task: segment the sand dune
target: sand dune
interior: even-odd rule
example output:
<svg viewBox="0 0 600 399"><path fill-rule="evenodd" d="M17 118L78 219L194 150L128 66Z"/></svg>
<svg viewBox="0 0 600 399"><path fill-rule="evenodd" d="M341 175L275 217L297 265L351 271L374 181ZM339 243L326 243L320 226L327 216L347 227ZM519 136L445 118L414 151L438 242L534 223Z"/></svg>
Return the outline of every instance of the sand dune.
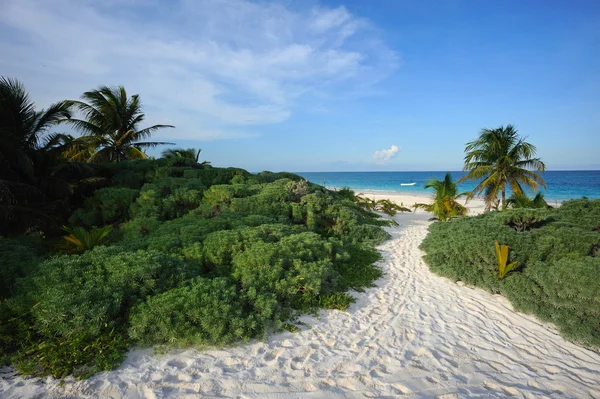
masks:
<svg viewBox="0 0 600 399"><path fill-rule="evenodd" d="M6 374L0 382L0 398L38 397L167 398L225 397L246 398L336 398L457 397L549 397L600 398L600 355L564 341L552 326L539 322L535 318L514 312L507 299L463 286L432 274L422 260L418 246L426 234L428 222L419 219L428 215L399 215L400 228L389 229L394 238L382 245L384 277L365 293L357 293L358 302L347 312L322 311L320 319L304 318L311 327L297 333L283 333L272 336L265 342L255 342L234 347L199 352L195 350L173 351L165 355L155 355L149 350L134 350L118 370L99 374L86 381L68 381L62 386L55 380L24 379Z"/></svg>

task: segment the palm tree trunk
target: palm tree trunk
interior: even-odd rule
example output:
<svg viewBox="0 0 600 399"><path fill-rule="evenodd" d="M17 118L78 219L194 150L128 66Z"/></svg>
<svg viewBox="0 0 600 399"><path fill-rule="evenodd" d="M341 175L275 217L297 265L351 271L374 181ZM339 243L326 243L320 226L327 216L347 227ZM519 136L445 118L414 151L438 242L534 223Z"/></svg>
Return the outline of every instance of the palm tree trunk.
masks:
<svg viewBox="0 0 600 399"><path fill-rule="evenodd" d="M504 187L502 190L502 210L505 210L506 208L506 190Z"/></svg>

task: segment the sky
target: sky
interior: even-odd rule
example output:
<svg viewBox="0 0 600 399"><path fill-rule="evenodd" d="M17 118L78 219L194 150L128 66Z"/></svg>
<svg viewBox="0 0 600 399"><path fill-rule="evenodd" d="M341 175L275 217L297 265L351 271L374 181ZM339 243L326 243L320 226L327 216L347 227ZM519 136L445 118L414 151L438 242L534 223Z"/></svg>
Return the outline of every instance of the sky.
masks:
<svg viewBox="0 0 600 399"><path fill-rule="evenodd" d="M346 171L461 170L465 143L475 139L481 129L513 123L535 146L549 170L600 169L600 0L451 0L295 1L203 0L0 0L0 75L21 79L39 109L62 99L78 99L82 93L98 87L124 85L128 93L141 95L147 124L173 124L176 128L159 131L154 139L202 149L202 157L216 166L237 166L253 171ZM158 157L161 148L149 153Z"/></svg>

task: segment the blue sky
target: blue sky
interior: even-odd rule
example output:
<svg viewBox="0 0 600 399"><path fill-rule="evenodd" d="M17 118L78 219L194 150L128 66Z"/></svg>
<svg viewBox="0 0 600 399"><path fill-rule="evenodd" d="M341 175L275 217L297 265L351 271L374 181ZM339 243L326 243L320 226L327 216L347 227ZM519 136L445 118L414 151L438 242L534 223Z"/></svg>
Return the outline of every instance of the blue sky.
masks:
<svg viewBox="0 0 600 399"><path fill-rule="evenodd" d="M464 143L475 138L481 128L513 123L538 147L538 153L550 169L600 169L600 2L595 0L485 1L345 1L147 0L0 0L0 74L21 79L40 108L60 99L74 99L100 85L124 85L130 94L139 93L144 104L148 124L169 123L177 127L160 133L155 138L203 149L203 156L217 166L238 166L252 170L328 171L381 170L459 170L462 166Z"/></svg>

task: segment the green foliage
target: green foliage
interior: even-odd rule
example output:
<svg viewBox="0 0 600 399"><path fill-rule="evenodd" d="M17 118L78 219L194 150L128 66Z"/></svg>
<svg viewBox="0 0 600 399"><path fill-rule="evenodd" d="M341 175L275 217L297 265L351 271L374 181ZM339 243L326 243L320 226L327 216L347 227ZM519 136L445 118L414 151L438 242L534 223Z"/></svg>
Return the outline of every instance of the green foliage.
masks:
<svg viewBox="0 0 600 399"><path fill-rule="evenodd" d="M444 180L433 179L426 183L425 188L433 188L434 192L433 203L429 204L414 204L415 208L421 208L433 214L435 219L442 221L447 221L458 216L464 216L467 212L467 208L457 202L457 199L466 194L467 193L458 193L458 186L452 179L450 173L446 173Z"/></svg>
<svg viewBox="0 0 600 399"><path fill-rule="evenodd" d="M537 172L544 172L545 164L538 158L534 157L536 153L536 147L519 135L517 129L511 124L493 129L483 129L477 140L467 143L465 150L465 164L463 170L468 171L467 175L459 179L459 183L467 179L479 181L477 185L469 195L469 199L476 195L483 194L487 209L493 208L500 192L502 210L507 208L506 193L509 188L515 195L520 196L524 195L523 186L530 187L536 189L540 186L546 187L545 181Z"/></svg>
<svg viewBox="0 0 600 399"><path fill-rule="evenodd" d="M18 278L21 278L33 272L36 266L39 262L43 251L40 244L40 237L34 237L24 236L13 239L5 238L0 236L0 252L1 256L0 279L0 302L4 299L11 297L14 293L14 286Z"/></svg>
<svg viewBox="0 0 600 399"><path fill-rule="evenodd" d="M376 210L377 205L377 201L376 201L372 199L360 196L356 196L354 199L354 202L363 208L369 210Z"/></svg>
<svg viewBox="0 0 600 399"><path fill-rule="evenodd" d="M198 149L190 148L186 149L180 148L175 148L173 149L167 149L162 152L162 157L165 158L174 160L178 164L184 164L186 163L181 161L191 161L194 163L202 165L208 165L211 163L208 161L203 161L201 164L199 161L200 154L203 149Z"/></svg>
<svg viewBox="0 0 600 399"><path fill-rule="evenodd" d="M134 204L130 207L130 213L133 218L142 217L153 217L159 220L168 220L180 217L192 210L197 208L202 202L202 198L205 188L200 181L191 179L179 178L162 178L154 181L143 186L139 196Z"/></svg>
<svg viewBox="0 0 600 399"><path fill-rule="evenodd" d="M105 188L95 191L93 196L86 199L83 208L76 210L69 220L70 225L79 225L87 227L99 226L109 224L117 223L127 219L129 215L129 208L139 195L139 190L128 188Z"/></svg>
<svg viewBox="0 0 600 399"><path fill-rule="evenodd" d="M71 116L72 101L62 101L52 104L45 110L37 110L21 82L0 76L0 235L12 235L41 230L47 235L59 232L59 226L65 222L80 196L102 180L96 167L75 162L67 162L63 157L63 153L73 140L71 135L49 132L53 127L68 120Z"/></svg>
<svg viewBox="0 0 600 399"><path fill-rule="evenodd" d="M253 314L244 308L248 307L233 281L227 278L216 278L212 279L198 278L183 286L150 298L147 302L140 304L132 309L131 322L128 332L131 338L143 344L150 345L158 343L183 344L203 344L220 345L243 339L254 337L263 332L263 323L258 322L260 313Z"/></svg>
<svg viewBox="0 0 600 399"><path fill-rule="evenodd" d="M593 253L600 243L600 232L593 229L600 214L600 200L581 199L565 202L561 207L554 209L517 209L485 214L475 217L458 219L448 223L431 224L430 232L420 247L426 252L425 259L432 271L455 280L460 280L468 284L481 287L506 296L518 310L535 315L543 320L555 323L564 336L582 344L594 347L600 346L600 304L598 300L600 293L600 259ZM495 240L510 247L512 260L518 260L519 268L508 274L510 264L504 270L505 277L498 280L499 259L492 249ZM531 228L520 228L518 232L511 224L516 220L523 220L532 215L544 223L537 223ZM504 264L508 263L508 247L504 259Z"/></svg>
<svg viewBox="0 0 600 399"><path fill-rule="evenodd" d="M269 331L291 328L300 314L321 308L346 309L354 300L345 290L362 290L382 275L375 263L380 258L373 246L390 237L381 227L389 223L336 193L312 184L293 174L264 172L256 176L235 168L213 168L182 157L168 159L127 161L102 166L102 171L115 186L92 192L70 219L87 226L116 223L109 246L97 246L107 231L75 228L71 240L90 250L41 260L42 251L31 250L25 242L0 239L0 247L9 266L0 272L10 297L0 303L0 361L10 362L25 374L84 377L98 371L116 367L122 360L124 352L129 345L179 344L222 345L236 341L262 337Z"/></svg>
<svg viewBox="0 0 600 399"><path fill-rule="evenodd" d="M402 204L398 204L388 199L382 199L378 201L363 197L360 194L356 195L354 191L347 187L346 186L336 192L338 197L351 201L366 210L373 211L379 211L391 216L395 216L399 212L411 212L413 211Z"/></svg>
<svg viewBox="0 0 600 399"><path fill-rule="evenodd" d="M225 184L230 184L233 178L246 179L252 176L247 171L237 168L204 168L202 169L191 169L185 170L182 177L189 179L196 179L200 181L200 183L207 187L214 185Z"/></svg>
<svg viewBox="0 0 600 399"><path fill-rule="evenodd" d="M356 301L356 299L346 293L338 293L340 292L329 295L320 296L318 300L319 306L325 309L335 309L344 311L347 310L350 305Z"/></svg>
<svg viewBox="0 0 600 399"><path fill-rule="evenodd" d="M230 205L233 198L243 198L248 197L251 193L247 186L240 184L233 185L214 185L204 192L203 202L212 206L223 205Z"/></svg>
<svg viewBox="0 0 600 399"><path fill-rule="evenodd" d="M81 255L62 256L49 259L40 264L37 271L23 281L21 294L6 303L5 312L13 316L3 322L0 337L7 336L6 332L20 331L20 340L13 361L21 372L62 377L68 374L84 375L115 366L120 360L125 347L123 331L130 307L152 295L156 295L176 286L193 275L193 270L186 264L162 254L150 251L124 252L118 247L98 247Z"/></svg>
<svg viewBox="0 0 600 399"><path fill-rule="evenodd" d="M543 193L537 193L533 199L528 197L525 193L517 194L513 194L511 197L507 199L507 207L514 208L522 208L541 209L545 209L550 207L545 200Z"/></svg>
<svg viewBox="0 0 600 399"><path fill-rule="evenodd" d="M257 182L262 183L270 183L274 182L278 180L285 179L296 181L299 182L305 179L300 176L292 173L286 172L281 172L275 173L268 171L264 171L257 174L254 178Z"/></svg>
<svg viewBox="0 0 600 399"><path fill-rule="evenodd" d="M556 209L554 213L562 221L567 223L576 224L586 230L593 230L598 231L600 227L600 207L597 206L597 200L590 200L586 198L578 200L572 200L562 203L560 207Z"/></svg>
<svg viewBox="0 0 600 399"><path fill-rule="evenodd" d="M342 198L345 199L355 202L356 202L357 196L355 192L347 186L343 186L340 190L337 190L337 195Z"/></svg>
<svg viewBox="0 0 600 399"><path fill-rule="evenodd" d="M518 265L518 261L515 261L508 264L509 251L509 247L505 245L499 245L498 241L495 241L495 246L496 254L498 265L498 274L500 279L504 278L506 275Z"/></svg>
<svg viewBox="0 0 600 399"><path fill-rule="evenodd" d="M108 225L106 226L97 228L93 228L89 231L81 227L70 228L64 225L62 229L70 235L62 237L78 251L82 251L89 250L95 247L106 243L109 235L113 229L113 225Z"/></svg>
<svg viewBox="0 0 600 399"><path fill-rule="evenodd" d="M388 199L381 199L376 202L376 209L382 212L391 216L395 215L399 212L410 212L412 210L402 205L399 205Z"/></svg>
<svg viewBox="0 0 600 399"><path fill-rule="evenodd" d="M514 211L500 214L496 217L499 221L519 232L529 230L540 226L548 220L548 212L543 210L529 209L518 209Z"/></svg>
<svg viewBox="0 0 600 399"><path fill-rule="evenodd" d="M84 134L74 141L70 155L71 160L87 162L119 162L129 159L146 159L145 149L171 143L142 141L148 138L156 131L163 128L174 128L170 125L156 125L144 128L138 127L145 117L142 111L141 102L137 94L129 97L123 86L115 87L102 86L95 90L85 92L82 96L82 101L72 101L74 105L83 116L84 120L71 118L67 121Z"/></svg>

